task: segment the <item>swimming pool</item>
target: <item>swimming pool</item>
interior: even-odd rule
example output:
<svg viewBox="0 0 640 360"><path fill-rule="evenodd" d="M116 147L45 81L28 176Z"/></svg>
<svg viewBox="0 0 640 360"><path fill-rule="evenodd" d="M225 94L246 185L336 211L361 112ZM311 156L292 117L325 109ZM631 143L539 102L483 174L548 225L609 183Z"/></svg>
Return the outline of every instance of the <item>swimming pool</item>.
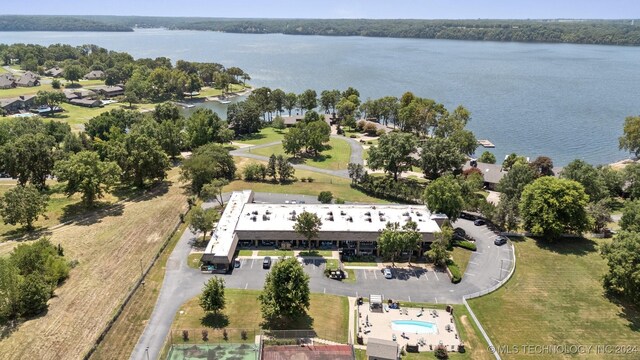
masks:
<svg viewBox="0 0 640 360"><path fill-rule="evenodd" d="M436 324L428 322L413 320L397 320L392 322L392 330L415 334L432 334L437 333L437 328Z"/></svg>

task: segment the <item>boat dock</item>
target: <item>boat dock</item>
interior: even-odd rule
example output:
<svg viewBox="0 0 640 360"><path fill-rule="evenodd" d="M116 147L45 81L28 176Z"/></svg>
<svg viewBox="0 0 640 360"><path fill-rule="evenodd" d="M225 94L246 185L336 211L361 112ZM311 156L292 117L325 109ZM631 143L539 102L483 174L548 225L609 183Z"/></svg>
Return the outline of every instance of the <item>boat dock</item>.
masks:
<svg viewBox="0 0 640 360"><path fill-rule="evenodd" d="M495 146L491 141L484 139L480 140L477 140L477 143L482 146L486 148L495 148Z"/></svg>
<svg viewBox="0 0 640 360"><path fill-rule="evenodd" d="M176 106L180 106L184 108L192 108L196 106L192 104L183 103L179 102L173 102Z"/></svg>

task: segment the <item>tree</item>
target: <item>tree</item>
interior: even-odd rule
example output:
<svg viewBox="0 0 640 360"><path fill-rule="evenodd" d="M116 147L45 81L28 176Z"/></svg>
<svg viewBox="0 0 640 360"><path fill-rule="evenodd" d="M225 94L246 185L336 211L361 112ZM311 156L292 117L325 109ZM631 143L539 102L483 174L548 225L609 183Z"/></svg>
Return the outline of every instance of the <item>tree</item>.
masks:
<svg viewBox="0 0 640 360"><path fill-rule="evenodd" d="M325 90L321 92L320 98L321 108L327 113L334 113L336 109L336 105L340 99L341 94L339 90Z"/></svg>
<svg viewBox="0 0 640 360"><path fill-rule="evenodd" d="M377 246L380 253L383 256L391 259L393 266L395 258L402 248L402 235L400 232L400 227L399 223L395 222L387 222L385 229L383 229L377 240Z"/></svg>
<svg viewBox="0 0 640 360"><path fill-rule="evenodd" d="M640 116L630 116L625 119L623 127L623 135L619 139L619 146L620 150L625 150L633 153L636 157L640 157Z"/></svg>
<svg viewBox="0 0 640 360"><path fill-rule="evenodd" d="M418 230L418 226L416 222L410 220L405 223L402 228L401 241L401 247L403 251L407 251L409 254L408 262L410 265L413 252L419 248L421 243L423 240L422 234Z"/></svg>
<svg viewBox="0 0 640 360"><path fill-rule="evenodd" d="M125 97L125 101L129 103L129 108L131 108L133 103L138 103L148 95L149 91L149 85L146 79L147 75L142 73L141 71L135 71L132 76L128 80L126 84L124 95ZM157 105L156 108L156 113L159 109L162 112L164 105Z"/></svg>
<svg viewBox="0 0 640 360"><path fill-rule="evenodd" d="M506 171L509 171L512 167L513 165L518 164L528 164L528 162L526 158L522 156L518 156L517 154L513 153L506 157L502 164L502 169Z"/></svg>
<svg viewBox="0 0 640 360"><path fill-rule="evenodd" d="M616 295L620 295L628 299L637 305L640 305L640 233L636 232L623 231L616 235L612 242L601 245L601 252L603 257L607 262L610 271L604 275L603 282L605 289L609 292Z"/></svg>
<svg viewBox="0 0 640 360"><path fill-rule="evenodd" d="M493 217L493 222L499 226L499 227L508 231L514 231L518 229L519 223L519 198L509 198L506 194L501 194L500 199Z"/></svg>
<svg viewBox="0 0 640 360"><path fill-rule="evenodd" d="M494 154L488 151L484 151L478 159L478 162L491 164L495 164L496 162L496 158Z"/></svg>
<svg viewBox="0 0 640 360"><path fill-rule="evenodd" d="M166 178L166 171L169 167L169 161L167 156L154 138L141 134L132 133L125 136L124 141L120 143L123 148L123 155L118 163L123 171L126 179L131 180L135 187L143 188L145 180L160 180Z"/></svg>
<svg viewBox="0 0 640 360"><path fill-rule="evenodd" d="M552 159L546 156L538 156L534 161L529 164L536 172L538 176L554 176L553 167L553 163Z"/></svg>
<svg viewBox="0 0 640 360"><path fill-rule="evenodd" d="M56 155L55 142L54 137L41 133L27 134L20 136L14 140L9 142L3 146L1 155L3 168L12 178L17 178L20 185L24 185L29 182L41 190L45 188L47 178L52 172Z"/></svg>
<svg viewBox="0 0 640 360"><path fill-rule="evenodd" d="M290 180L293 176L295 171L293 167L284 156L278 154L276 161L278 176L280 182L283 183Z"/></svg>
<svg viewBox="0 0 640 360"><path fill-rule="evenodd" d="M190 227L194 232L198 231L203 233L203 241L207 240L206 239L207 232L213 230L214 224L218 218L218 212L213 208L206 209L206 210L201 207L195 207L191 213L191 222Z"/></svg>
<svg viewBox="0 0 640 360"><path fill-rule="evenodd" d="M274 153L269 158L269 160L266 169L266 176L273 177L273 181L276 181L277 177L277 159Z"/></svg>
<svg viewBox="0 0 640 360"><path fill-rule="evenodd" d="M290 154L296 157L301 151L304 146L305 136L302 126L296 126L290 129L284 136L282 142L283 149L286 154Z"/></svg>
<svg viewBox="0 0 640 360"><path fill-rule="evenodd" d="M35 104L45 106L49 109L49 115L53 115L55 108L59 106L62 103L66 101L66 97L63 92L55 91L44 91L42 90L37 93L35 100L34 99Z"/></svg>
<svg viewBox="0 0 640 360"><path fill-rule="evenodd" d="M611 197L622 196L622 189L624 181L623 176L623 172L614 169L610 166L598 166L597 169L602 179L607 190L609 196Z"/></svg>
<svg viewBox="0 0 640 360"><path fill-rule="evenodd" d="M634 164L630 164L625 167L623 173L623 178L627 186L626 192L629 194L631 199L640 199L640 163L636 163Z"/></svg>
<svg viewBox="0 0 640 360"><path fill-rule="evenodd" d="M317 237L319 233L322 223L321 219L314 213L304 211L296 217L296 221L293 227L294 231L305 238L307 240L310 252L311 248L311 240Z"/></svg>
<svg viewBox="0 0 640 360"><path fill-rule="evenodd" d="M219 206L224 206L224 203L222 195L222 191L224 187L230 183L227 179L215 179L210 182L204 185L201 190L200 194L201 198L207 201L214 199L221 205Z"/></svg>
<svg viewBox="0 0 640 360"><path fill-rule="evenodd" d="M524 228L537 236L542 236L551 241L557 239L564 233L571 233L580 234L591 226L585 207L588 202L588 196L585 192L583 186L577 182L571 180L545 176L538 179L524 188L519 206Z"/></svg>
<svg viewBox="0 0 640 360"><path fill-rule="evenodd" d="M38 219L40 215L44 214L47 208L48 196L44 194L40 194L36 187L32 185L19 185L6 191L4 195L0 198L0 213L5 224L15 225L20 224L24 225L27 230L33 229L33 223Z"/></svg>
<svg viewBox="0 0 640 360"><path fill-rule="evenodd" d="M68 277L69 271L69 265L61 254L60 247L56 247L47 238L42 238L30 244L20 244L14 248L9 257L12 263L15 264L22 276L27 276L31 274L42 276L48 284L56 285Z"/></svg>
<svg viewBox="0 0 640 360"><path fill-rule="evenodd" d="M214 144L207 144L194 150L191 157L183 161L181 169L181 175L183 179L190 182L191 191L195 194L199 194L204 185L211 182L215 179L225 179L230 181L234 179L236 169L234 161L231 155L222 146Z"/></svg>
<svg viewBox="0 0 640 360"><path fill-rule="evenodd" d="M514 164L511 170L498 182L497 190L507 197L507 199L515 199L518 203L522 192L526 186L535 180L536 175L532 168L525 164Z"/></svg>
<svg viewBox="0 0 640 360"><path fill-rule="evenodd" d="M460 170L465 161L465 156L460 151L455 142L447 138L432 137L425 140L420 156L421 162L421 167L426 177L433 179L437 178L448 172Z"/></svg>
<svg viewBox="0 0 640 360"><path fill-rule="evenodd" d="M620 226L622 230L634 232L640 232L640 199L631 201L627 201L623 209L623 213L620 222Z"/></svg>
<svg viewBox="0 0 640 360"><path fill-rule="evenodd" d="M252 162L246 165L243 170L243 176L245 181L264 181L266 177L267 172L267 168L264 164Z"/></svg>
<svg viewBox="0 0 640 360"><path fill-rule="evenodd" d="M451 175L447 175L432 181L425 189L423 197L429 209L433 213L441 213L447 215L451 221L455 221L458 217L464 206L464 200L462 197L462 190L457 180Z"/></svg>
<svg viewBox="0 0 640 360"><path fill-rule="evenodd" d="M37 315L47 309L47 302L51 296L52 290L51 285L46 283L42 277L36 274L28 274L21 283L19 289L19 296L20 312L22 315L29 316Z"/></svg>
<svg viewBox="0 0 640 360"><path fill-rule="evenodd" d="M66 181L65 192L69 197L77 192L81 192L83 201L86 206L92 206L95 200L102 197L117 181L121 171L120 167L115 162L107 161L101 161L98 154L91 151L82 151L69 157L69 159L60 161L55 165L55 174L58 181L62 182Z"/></svg>
<svg viewBox="0 0 640 360"><path fill-rule="evenodd" d="M20 312L20 290L23 279L20 275L18 269L10 260L0 256L0 322L4 322L4 320L16 317Z"/></svg>
<svg viewBox="0 0 640 360"><path fill-rule="evenodd" d="M333 194L329 191L323 191L319 193L318 197L318 201L319 201L323 204L330 204L333 198Z"/></svg>
<svg viewBox="0 0 640 360"><path fill-rule="evenodd" d="M410 170L413 159L411 156L414 153L416 145L416 139L412 134L396 132L393 132L380 136L378 146L372 146L369 150L369 157L367 165L373 170L382 169L386 172L393 175L395 182L400 174L405 171Z"/></svg>
<svg viewBox="0 0 640 360"><path fill-rule="evenodd" d="M273 104L275 111L277 111L279 117L283 109L285 101L286 95L286 93L281 89L274 89L271 93L271 100Z"/></svg>
<svg viewBox="0 0 640 360"><path fill-rule="evenodd" d="M350 163L348 165L348 174L352 181L352 185L358 183L364 174L364 168L362 164Z"/></svg>
<svg viewBox="0 0 640 360"><path fill-rule="evenodd" d="M82 78L85 72L85 70L82 66L78 65L70 65L65 67L63 72L64 78L72 83L76 82Z"/></svg>
<svg viewBox="0 0 640 360"><path fill-rule="evenodd" d="M272 127L275 129L280 130L284 130L286 127L284 120L280 115L279 115L275 117L272 123Z"/></svg>
<svg viewBox="0 0 640 360"><path fill-rule="evenodd" d="M612 222L611 212L607 205L606 199L595 202L590 202L587 206L587 215L591 218L593 226L592 228L595 233L601 233L605 228L609 222Z"/></svg>
<svg viewBox="0 0 640 360"><path fill-rule="evenodd" d="M239 136L259 132L262 122L260 115L260 110L254 101L244 101L238 103L230 104L227 111L227 118L229 123L235 132L236 136Z"/></svg>
<svg viewBox="0 0 640 360"><path fill-rule="evenodd" d="M306 89L298 98L298 102L299 106L303 111L307 111L315 109L317 106L317 95L316 91L311 89Z"/></svg>
<svg viewBox="0 0 640 360"><path fill-rule="evenodd" d="M426 256L437 266L445 266L447 261L449 260L449 254L447 250L449 246L450 239L452 238L453 233L452 229L448 226L442 226L440 232L435 233L434 237L435 237L434 241L431 243L430 248L431 249L426 252Z"/></svg>
<svg viewBox="0 0 640 360"><path fill-rule="evenodd" d="M288 110L288 113L290 117L292 112L292 111L297 105L298 98L296 94L294 93L287 93L284 99L283 105L286 110Z"/></svg>
<svg viewBox="0 0 640 360"><path fill-rule="evenodd" d="M309 275L305 273L303 267L294 258L290 257L277 262L266 276L264 288L258 298L261 304L262 315L268 325L272 327L278 327L283 325L292 320L298 319L306 315L306 311L309 309L310 303Z"/></svg>
<svg viewBox="0 0 640 360"><path fill-rule="evenodd" d="M212 142L225 143L231 141L234 135L233 130L229 129L227 122L222 120L216 113L209 109L205 108L199 108L193 112L186 122L185 130L186 134L187 142L192 149L205 145Z"/></svg>
<svg viewBox="0 0 640 360"><path fill-rule="evenodd" d="M221 278L214 276L208 280L199 299L199 303L202 308L205 312L214 312L212 313L217 314L225 308L225 281Z"/></svg>
<svg viewBox="0 0 640 360"><path fill-rule="evenodd" d="M608 191L604 179L596 168L582 160L576 159L568 164L561 172L560 177L576 181L583 185L590 201L596 202L608 196Z"/></svg>

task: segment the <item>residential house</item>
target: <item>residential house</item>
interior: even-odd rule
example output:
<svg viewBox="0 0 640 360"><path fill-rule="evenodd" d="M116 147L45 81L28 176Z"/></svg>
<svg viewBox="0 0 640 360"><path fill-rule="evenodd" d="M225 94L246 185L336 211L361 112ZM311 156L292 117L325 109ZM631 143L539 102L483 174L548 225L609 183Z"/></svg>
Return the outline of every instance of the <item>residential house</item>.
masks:
<svg viewBox="0 0 640 360"><path fill-rule="evenodd" d="M368 360L399 360L399 348L397 343L393 341L373 338L369 338L367 342L367 347L366 352Z"/></svg>
<svg viewBox="0 0 640 360"><path fill-rule="evenodd" d="M502 170L502 164L493 164L478 162L474 160L470 160L465 163L463 167L463 171L473 168L479 169L483 176L484 180L484 184L485 188L492 191L496 190L497 185L500 181L508 172Z"/></svg>
<svg viewBox="0 0 640 360"><path fill-rule="evenodd" d="M89 80L93 80L104 79L105 77L105 73L101 70L95 70L88 73L84 76L84 79Z"/></svg>
<svg viewBox="0 0 640 360"><path fill-rule="evenodd" d="M66 89L62 91L65 95L67 99L67 101L69 101L73 99L78 99L91 98L95 96L97 94L93 91L88 89L81 88L77 88L79 89Z"/></svg>
<svg viewBox="0 0 640 360"><path fill-rule="evenodd" d="M50 76L56 78L62 77L64 69L57 66L54 67L49 69L44 72L45 75Z"/></svg>
<svg viewBox="0 0 640 360"><path fill-rule="evenodd" d="M101 107L103 106L102 101L96 99L82 98L75 98L77 99L72 99L68 102L71 104L86 107L92 108L97 107Z"/></svg>
<svg viewBox="0 0 640 360"><path fill-rule="evenodd" d="M124 95L124 87L122 86L114 86L103 85L99 86L91 87L90 89L106 97L113 97L115 96Z"/></svg>
<svg viewBox="0 0 640 360"><path fill-rule="evenodd" d="M40 85L39 76L29 71L28 71L22 75L16 82L16 85L20 87L31 87Z"/></svg>
<svg viewBox="0 0 640 360"><path fill-rule="evenodd" d="M28 110L35 105L35 95L25 95L21 96L12 98L6 98L0 99L0 108L4 109L8 114L15 113L19 112L23 110Z"/></svg>
<svg viewBox="0 0 640 360"><path fill-rule="evenodd" d="M7 73L0 75L0 89L8 89L16 87L15 79L13 75L8 73Z"/></svg>

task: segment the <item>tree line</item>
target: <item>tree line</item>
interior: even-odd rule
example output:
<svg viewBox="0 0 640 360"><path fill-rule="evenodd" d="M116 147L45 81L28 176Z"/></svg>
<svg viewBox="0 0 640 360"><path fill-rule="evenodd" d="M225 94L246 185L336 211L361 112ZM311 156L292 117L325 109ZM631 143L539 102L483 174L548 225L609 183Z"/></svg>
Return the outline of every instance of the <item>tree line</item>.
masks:
<svg viewBox="0 0 640 360"><path fill-rule="evenodd" d="M87 19L82 16L62 16L40 15L0 15L0 31L85 31L108 32L129 32L134 30L130 26L126 26Z"/></svg>

